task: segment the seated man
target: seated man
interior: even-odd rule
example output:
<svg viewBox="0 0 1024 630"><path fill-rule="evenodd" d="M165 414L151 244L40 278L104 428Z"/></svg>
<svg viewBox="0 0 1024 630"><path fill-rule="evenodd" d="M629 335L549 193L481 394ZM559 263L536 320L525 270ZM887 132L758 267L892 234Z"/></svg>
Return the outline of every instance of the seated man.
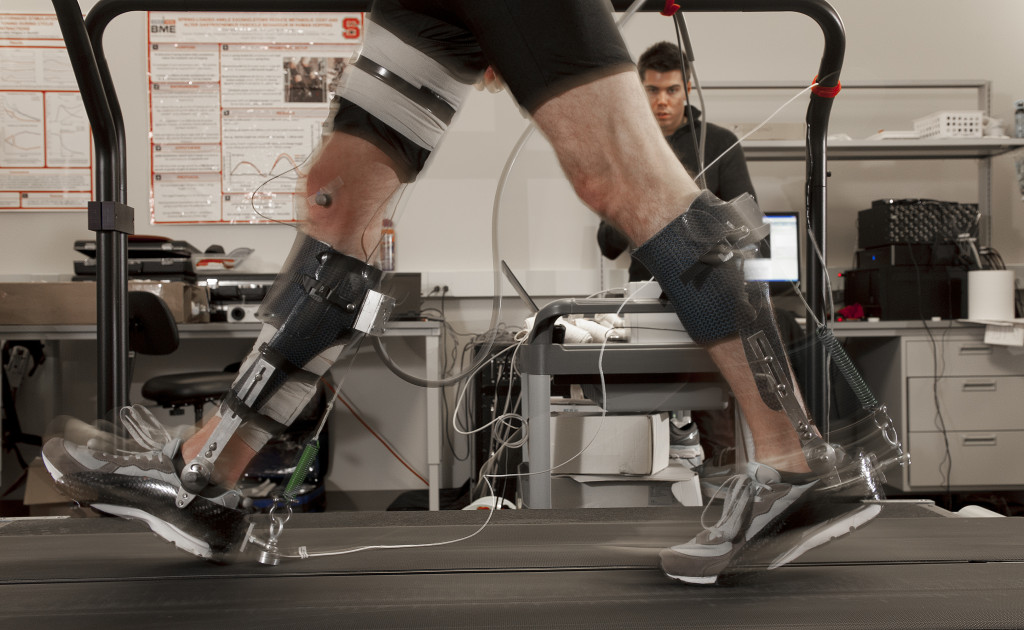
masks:
<svg viewBox="0 0 1024 630"><path fill-rule="evenodd" d="M692 84L686 68L686 55L676 45L666 42L659 42L648 48L640 57L637 64L638 72L649 102L650 110L670 147L690 176L719 199L731 200L745 193L756 197L742 148L736 136L727 129L700 119L701 111L687 102ZM599 227L597 238L602 255L613 260L631 247L626 236L603 220ZM643 281L651 278L651 274L637 259L631 258L629 270L629 281ZM705 141L704 154L699 156L700 138L703 134ZM700 178L695 178L703 170Z"/></svg>
<svg viewBox="0 0 1024 630"><path fill-rule="evenodd" d="M778 531L813 532L778 552L783 559L869 521L878 511L855 500L872 494L870 473L852 475L843 485L830 483L837 473L870 468L841 458L815 433L797 396L764 290L743 280L739 253L759 232L760 221L752 204L725 203L699 189L674 157L651 116L633 65L604 0L513 0L499 3L474 0L377 0L367 22L363 52L346 71L330 134L307 177L308 220L261 311L265 327L216 417L187 442L170 441L162 450L128 456L104 453L55 438L44 446L44 462L59 486L69 495L104 511L146 521L156 533L199 556L212 557L230 550L244 535L244 516L231 489L247 463L275 432L290 424L320 377L362 330L382 272L372 266L382 217L397 189L421 171L463 101L468 86L496 71L550 141L574 189L586 204L639 245L636 255L658 279L693 338L705 346L737 394L756 444L760 463L730 486L723 522L690 541L663 552L663 570L672 577L686 582L709 583Z"/></svg>

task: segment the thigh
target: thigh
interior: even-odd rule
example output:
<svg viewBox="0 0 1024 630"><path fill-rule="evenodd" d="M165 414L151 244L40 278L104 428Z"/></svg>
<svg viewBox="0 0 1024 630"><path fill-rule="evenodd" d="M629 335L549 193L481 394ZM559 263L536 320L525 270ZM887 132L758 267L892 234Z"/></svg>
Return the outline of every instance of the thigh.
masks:
<svg viewBox="0 0 1024 630"><path fill-rule="evenodd" d="M552 97L597 78L630 69L633 63L604 0L376 0L371 18L390 30L408 43L436 59L462 80L474 81L488 64L496 68L521 106L531 113Z"/></svg>

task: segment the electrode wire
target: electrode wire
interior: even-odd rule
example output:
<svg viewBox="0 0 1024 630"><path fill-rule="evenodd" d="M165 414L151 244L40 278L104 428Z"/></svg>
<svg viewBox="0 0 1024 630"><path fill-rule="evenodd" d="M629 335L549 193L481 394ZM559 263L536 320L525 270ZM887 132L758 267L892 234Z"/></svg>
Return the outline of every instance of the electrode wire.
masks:
<svg viewBox="0 0 1024 630"><path fill-rule="evenodd" d="M301 546L293 553L277 553L280 558L293 558L304 559L316 557L322 557L346 555L366 551L377 550L423 548L444 546L461 542L471 539L481 533L491 521L495 509L486 509L488 515L484 522L474 531L467 535L453 539L427 543L415 543L384 545L369 545L351 548L311 552L305 546ZM488 480L488 486L493 496L493 488Z"/></svg>
<svg viewBox="0 0 1024 630"><path fill-rule="evenodd" d="M505 163L496 188L492 204L491 237L493 292L491 319L488 328L488 335L485 347L478 352L469 368L458 374L449 377L433 380L418 377L406 372L390 358L379 336L373 339L374 348L384 363L395 375L412 384L424 387L442 387L458 383L468 378L490 360L490 352L493 347L501 314L502 288L500 273L500 249L498 227L501 206L510 174L526 144L536 129L536 125L531 121L523 131Z"/></svg>

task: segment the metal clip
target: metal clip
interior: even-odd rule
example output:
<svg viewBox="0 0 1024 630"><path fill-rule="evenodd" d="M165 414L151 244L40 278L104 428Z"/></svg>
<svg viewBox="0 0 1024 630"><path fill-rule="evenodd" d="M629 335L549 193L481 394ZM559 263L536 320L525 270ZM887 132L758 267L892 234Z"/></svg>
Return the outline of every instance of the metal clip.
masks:
<svg viewBox="0 0 1024 630"><path fill-rule="evenodd" d="M382 336L385 331L385 325L395 306L396 300L377 291L369 290L365 297L360 311L353 326L354 329L372 336Z"/></svg>

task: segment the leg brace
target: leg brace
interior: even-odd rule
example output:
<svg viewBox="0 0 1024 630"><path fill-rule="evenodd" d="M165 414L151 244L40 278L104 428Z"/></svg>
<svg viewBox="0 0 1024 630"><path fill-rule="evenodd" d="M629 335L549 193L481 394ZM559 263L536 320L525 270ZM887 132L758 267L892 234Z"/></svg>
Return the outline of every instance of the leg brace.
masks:
<svg viewBox="0 0 1024 630"><path fill-rule="evenodd" d="M403 181L411 181L423 168L429 156L437 147L465 97L468 86L447 68L374 21L367 19L365 43L356 60L345 69L335 103L333 126L334 130L358 136L372 143L391 157L402 171L399 175Z"/></svg>
<svg viewBox="0 0 1024 630"><path fill-rule="evenodd" d="M343 347L362 333L380 334L394 301L375 291L381 277L381 271L300 233L292 252L258 313L266 324L255 351L244 363L235 382L220 408L220 421L195 459L186 464L181 476L182 484L176 504L185 507L196 494L209 484L216 459L235 432L255 450L259 450L272 435L281 431L292 422L314 393L317 380L335 362Z"/></svg>
<svg viewBox="0 0 1024 630"><path fill-rule="evenodd" d="M826 474L835 469L837 453L815 431L801 403L785 349L773 317L766 286L759 282L748 283L744 277L743 262L754 254L768 232L768 227L752 198L746 195L726 204L706 191L692 203L690 208L634 252L634 256L647 267L658 281L690 336L698 343L706 345L735 336L740 337L762 400L770 408L784 411L797 431L805 457L813 471Z"/></svg>

